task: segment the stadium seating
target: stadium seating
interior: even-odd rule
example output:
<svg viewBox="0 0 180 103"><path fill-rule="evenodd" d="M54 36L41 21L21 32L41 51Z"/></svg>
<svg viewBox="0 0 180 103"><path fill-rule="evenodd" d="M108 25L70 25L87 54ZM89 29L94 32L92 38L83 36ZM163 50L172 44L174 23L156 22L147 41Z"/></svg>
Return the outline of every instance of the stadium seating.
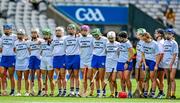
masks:
<svg viewBox="0 0 180 103"><path fill-rule="evenodd" d="M44 12L45 11L47 10L47 4L43 2L40 2L39 6L39 10L34 10L32 4L24 0L18 0L15 2L13 2L9 0L0 0L0 11L2 14L2 18L0 18L0 26L2 29L2 25L5 23L10 23L14 24L14 28L13 30L15 33L16 29L24 28L25 29L27 34L29 35L30 34L30 30L32 27L36 27L40 28L40 29L49 27L53 32L56 26L56 25L55 21L47 17Z"/></svg>

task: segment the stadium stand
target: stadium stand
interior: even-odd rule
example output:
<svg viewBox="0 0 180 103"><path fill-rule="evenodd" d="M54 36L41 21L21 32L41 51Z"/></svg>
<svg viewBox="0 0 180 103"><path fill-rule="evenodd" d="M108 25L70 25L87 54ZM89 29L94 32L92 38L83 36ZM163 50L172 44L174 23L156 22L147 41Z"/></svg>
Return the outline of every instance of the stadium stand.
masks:
<svg viewBox="0 0 180 103"><path fill-rule="evenodd" d="M54 20L50 18L47 17L44 12L45 12L47 8L47 4L44 2L40 2L39 5L39 10L37 10L33 9L33 5L29 2L25 0L9 1L11 0L0 0L0 11L1 15L0 20L0 26L2 29L2 25L6 23L10 23L14 24L14 31L15 33L16 29L23 28L25 29L27 34L29 35L30 33L30 28L35 27L41 28L40 29L49 27L52 31L54 31L56 26L56 24Z"/></svg>

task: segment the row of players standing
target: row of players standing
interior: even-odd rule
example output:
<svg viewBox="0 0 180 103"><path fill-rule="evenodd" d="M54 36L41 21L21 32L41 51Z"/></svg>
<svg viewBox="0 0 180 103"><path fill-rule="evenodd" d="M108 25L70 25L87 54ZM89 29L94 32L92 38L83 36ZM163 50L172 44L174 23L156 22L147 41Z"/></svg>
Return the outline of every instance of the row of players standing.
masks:
<svg viewBox="0 0 180 103"><path fill-rule="evenodd" d="M92 36L89 34L90 28L86 25L81 26L81 35L76 37L77 30L75 24L69 24L67 28L67 36L64 36L64 30L61 26L56 28L56 35L52 38L51 32L49 29L45 29L42 31L43 39L38 38L39 31L36 29L32 29L31 34L31 40L24 41L24 36L25 32L22 29L17 32L17 41L15 36L11 33L12 26L8 24L4 26L4 34L1 39L2 56L1 63L2 68L1 72L5 78L4 70L8 69L11 83L11 91L10 95L14 95L14 91L15 85L13 74L15 73L13 67L15 63L15 69L17 72L18 78L17 87L17 95L20 96L21 94L21 86L22 72L25 76L25 83L26 91L25 95L34 95L34 82L35 72L37 72L38 82L38 95L47 96L47 78L49 78L51 91L50 96L54 96L54 90L55 86L53 78L54 70L58 76L58 82L59 94L56 96L66 96L66 80L65 76L66 74L66 69L70 75L70 94L67 96L80 96L79 91L79 71L81 70L83 73L83 95L87 95L87 81L89 78L91 82L94 75L98 75L95 78L96 83L97 97L100 97L101 92L100 87L101 85L102 92L102 96L106 96L106 89L104 88L106 83L104 79L105 77L105 72L110 78L110 82L111 98L117 95L116 71L120 78L120 82L122 91L125 91L126 85L128 90L128 97L132 98L132 86L130 78L132 67L132 61L133 53L132 46L129 40L126 32L120 32L117 36L119 42L115 41L116 37L115 32L111 31L107 33L107 38L101 35L100 30L96 28L91 31ZM156 85L155 72L158 68L160 61L160 53L158 45L147 32L143 29L139 29L137 33L139 39L141 39L137 46L141 55L142 52L143 56L137 55L138 67L144 64L145 68L149 68L150 72L150 78L152 82L152 87L151 96L154 97L155 95L155 89ZM166 68L170 67L176 68L177 56L178 51L177 44L173 39L173 33L170 29L167 34L170 39L168 46L165 46L164 53L168 52L167 55L168 58L163 58L165 62L163 62ZM7 94L5 85L6 85L5 79L2 79L3 89L3 94ZM147 96L148 86L145 85L143 93L145 98ZM92 83L90 91L90 96L94 95L93 94L94 88L94 83ZM29 73L29 69L31 78L30 87L31 89L29 93L29 83L28 79ZM175 91L172 90L174 94L172 94L174 97ZM43 79L43 85L41 84ZM171 61L171 64L168 63Z"/></svg>

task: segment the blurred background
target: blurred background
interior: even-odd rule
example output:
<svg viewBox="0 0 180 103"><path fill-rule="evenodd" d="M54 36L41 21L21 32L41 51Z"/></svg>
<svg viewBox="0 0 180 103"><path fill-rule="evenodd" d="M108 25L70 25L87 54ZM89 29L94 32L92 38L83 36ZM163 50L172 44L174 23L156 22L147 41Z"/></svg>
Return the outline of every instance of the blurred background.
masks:
<svg viewBox="0 0 180 103"><path fill-rule="evenodd" d="M108 31L112 30L118 33L119 31L126 30L129 34L129 38L135 47L137 41L135 37L135 33L137 28L144 28L153 35L156 28L161 28L165 29L168 28L172 28L176 31L177 35L175 37L179 45L180 43L180 0L0 0L0 34L3 34L2 28L2 24L9 23L13 24L13 30L15 33L17 29L23 28L26 30L26 34L30 36L30 31L32 27L37 27L41 29L44 28L50 28L54 35L56 25L57 26L62 26L66 27L70 23L74 23L78 25L86 24L91 26L91 28L97 27L101 29L102 32L105 36ZM180 77L180 73L177 73L177 76ZM180 66L178 68L180 71Z"/></svg>

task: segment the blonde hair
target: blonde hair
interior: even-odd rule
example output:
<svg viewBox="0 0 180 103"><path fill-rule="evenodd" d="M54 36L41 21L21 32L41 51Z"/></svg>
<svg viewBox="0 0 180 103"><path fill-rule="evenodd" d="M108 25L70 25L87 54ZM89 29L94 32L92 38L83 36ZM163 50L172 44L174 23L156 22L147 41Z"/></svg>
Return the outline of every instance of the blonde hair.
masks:
<svg viewBox="0 0 180 103"><path fill-rule="evenodd" d="M147 39L152 39L152 36L149 34L151 33L145 32L144 35Z"/></svg>

